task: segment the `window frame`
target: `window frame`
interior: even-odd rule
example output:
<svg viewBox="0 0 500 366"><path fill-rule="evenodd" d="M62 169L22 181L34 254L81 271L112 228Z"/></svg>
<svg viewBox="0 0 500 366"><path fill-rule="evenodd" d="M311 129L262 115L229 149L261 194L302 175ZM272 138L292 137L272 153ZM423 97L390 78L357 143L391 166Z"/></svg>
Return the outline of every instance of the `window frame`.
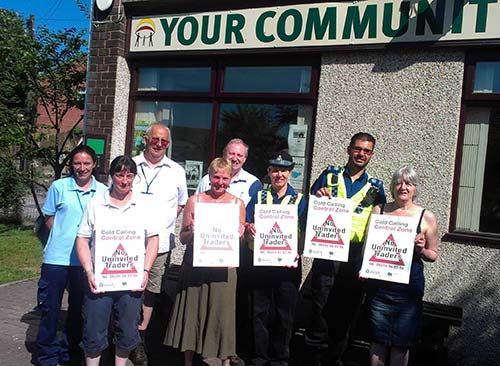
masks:
<svg viewBox="0 0 500 366"><path fill-rule="evenodd" d="M444 235L443 240L465 243L469 244L484 245L496 247L500 246L500 233L478 232L459 230L456 227L461 167L462 166L464 135L468 109L476 107L490 107L496 103L500 103L500 93L473 93L475 77L476 65L479 62L500 62L500 48L496 48L488 52L483 52L472 49L466 53L464 69L464 78L457 144L451 207L451 211L449 225L449 232Z"/></svg>
<svg viewBox="0 0 500 366"><path fill-rule="evenodd" d="M217 147L218 117L220 110L220 104L227 103L244 103L304 104L312 106L313 112L309 135L309 146L306 147L305 156L311 159L314 143L315 123L316 119L320 69L321 65L321 55L313 53L296 57L298 53L281 53L277 55L268 55L264 57L260 54L255 53L249 54L239 54L223 55L219 54L200 56L178 56L150 58L135 58L131 61L131 78L129 100L129 106L127 122L127 131L125 153L130 154L132 150L132 141L134 133L134 124L136 101L204 102L208 102L213 104L210 139L211 143L209 161L218 156ZM222 85L224 74L224 68L228 66L311 66L311 78L310 89L308 93L263 93L223 92ZM164 91L138 91L139 68L148 67L191 67L211 66L211 79L210 90L206 92ZM304 186L308 187L310 183L310 164L307 163L304 180Z"/></svg>

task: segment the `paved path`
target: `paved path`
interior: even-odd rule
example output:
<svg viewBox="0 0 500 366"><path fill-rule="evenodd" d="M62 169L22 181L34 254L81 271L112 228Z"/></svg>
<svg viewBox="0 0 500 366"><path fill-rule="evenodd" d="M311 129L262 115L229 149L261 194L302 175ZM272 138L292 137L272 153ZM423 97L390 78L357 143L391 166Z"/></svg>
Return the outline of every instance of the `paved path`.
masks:
<svg viewBox="0 0 500 366"><path fill-rule="evenodd" d="M37 279L33 279L0 286L0 365L5 366L28 366L32 364L32 355L35 350L35 342L38 329L40 313L34 308L36 307ZM60 328L62 330L65 314L65 306L61 313ZM130 360L126 366L132 366ZM66 299L64 299L62 304L67 304Z"/></svg>
<svg viewBox="0 0 500 366"><path fill-rule="evenodd" d="M37 280L29 280L5 285L0 285L0 314L1 319L0 328L0 365L8 366L30 365L36 337L39 321L39 313L35 310L36 304L36 298Z"/></svg>

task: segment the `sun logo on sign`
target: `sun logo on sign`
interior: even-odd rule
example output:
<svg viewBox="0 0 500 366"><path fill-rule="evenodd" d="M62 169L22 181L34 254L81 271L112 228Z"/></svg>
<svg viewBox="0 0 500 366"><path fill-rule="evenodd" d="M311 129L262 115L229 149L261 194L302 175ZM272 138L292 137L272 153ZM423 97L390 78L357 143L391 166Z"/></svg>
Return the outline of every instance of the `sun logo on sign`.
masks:
<svg viewBox="0 0 500 366"><path fill-rule="evenodd" d="M136 38L134 47L139 47L142 40L142 46L146 46L146 41L148 41L148 47L153 47L153 36L156 32L156 28L154 23L152 19L148 18L140 20L137 24L135 32Z"/></svg>

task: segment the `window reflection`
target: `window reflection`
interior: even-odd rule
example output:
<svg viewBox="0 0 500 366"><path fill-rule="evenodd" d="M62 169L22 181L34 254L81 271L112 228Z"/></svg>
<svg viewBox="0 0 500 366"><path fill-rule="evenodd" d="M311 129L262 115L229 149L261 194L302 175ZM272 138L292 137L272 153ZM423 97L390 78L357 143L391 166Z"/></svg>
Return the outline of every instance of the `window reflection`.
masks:
<svg viewBox="0 0 500 366"><path fill-rule="evenodd" d="M132 155L138 155L144 148L142 138L146 130L152 123L161 122L170 128L172 135L172 140L169 149L168 156L176 162L183 164L186 159L203 162L204 168L207 166L210 156L210 135L212 108L212 103L170 102L157 102L137 101L135 107L134 136L132 150Z"/></svg>
<svg viewBox="0 0 500 366"><path fill-rule="evenodd" d="M155 91L159 90L164 91L180 91L197 92L210 91L210 81L211 71L210 67L192 67L188 68L182 67L170 67L166 68L140 68L138 82L138 91Z"/></svg>
<svg viewBox="0 0 500 366"><path fill-rule="evenodd" d="M219 126L217 136L217 146L219 152L229 140L235 137L241 137L249 146L250 152L244 168L262 179L266 177L267 161L271 153L284 149L288 149L296 164L290 183L295 188L299 190L304 189L305 180L304 176L306 160L305 156L307 148L312 117L312 107L303 105L265 104L229 104L223 103L220 107Z"/></svg>
<svg viewBox="0 0 500 366"><path fill-rule="evenodd" d="M271 93L310 93L311 66L268 66L266 67L226 67L224 71L224 85L223 90L226 92L248 92Z"/></svg>
<svg viewBox="0 0 500 366"><path fill-rule="evenodd" d="M475 71L474 88L473 93L500 93L500 62L479 62L476 64Z"/></svg>

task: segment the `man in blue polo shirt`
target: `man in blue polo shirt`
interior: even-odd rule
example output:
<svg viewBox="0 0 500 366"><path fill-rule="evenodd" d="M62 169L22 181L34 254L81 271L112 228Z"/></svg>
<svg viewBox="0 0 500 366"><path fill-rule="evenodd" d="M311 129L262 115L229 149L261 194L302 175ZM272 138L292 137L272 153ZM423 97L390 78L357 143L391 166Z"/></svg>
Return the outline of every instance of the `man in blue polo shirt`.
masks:
<svg viewBox="0 0 500 366"><path fill-rule="evenodd" d="M342 365L342 358L348 342L350 330L354 324L361 305L363 294L363 287L358 277L358 272L361 266L363 253L362 249L367 224L374 206L386 201L382 182L369 176L366 172L366 167L374 154L375 138L367 133L360 132L353 136L347 149L349 158L347 163L344 167L330 166L322 172L311 188L311 194L318 196L348 198L353 201L353 214L348 262L339 262L321 259L314 259L311 274L311 289L312 299L311 322L306 334L306 343L314 353L313 365ZM328 362L325 362L326 348L328 347Z"/></svg>

